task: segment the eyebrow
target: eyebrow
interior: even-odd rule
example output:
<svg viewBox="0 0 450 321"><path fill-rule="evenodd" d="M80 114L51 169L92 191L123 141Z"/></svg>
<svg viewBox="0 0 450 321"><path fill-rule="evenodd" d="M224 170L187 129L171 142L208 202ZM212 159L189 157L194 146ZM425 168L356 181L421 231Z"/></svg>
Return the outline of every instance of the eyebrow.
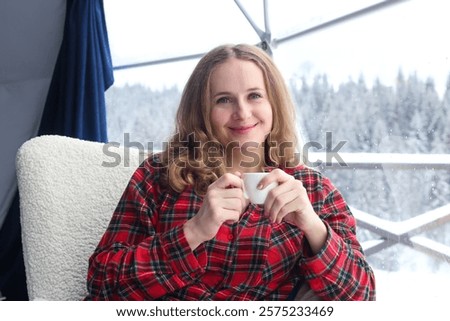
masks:
<svg viewBox="0 0 450 321"><path fill-rule="evenodd" d="M212 96L214 97L225 95L229 95L231 93L229 92L219 92L215 94Z"/></svg>
<svg viewBox="0 0 450 321"><path fill-rule="evenodd" d="M232 94L231 92L223 91L221 92L219 92L213 95L213 97L221 96L224 95L228 95ZM247 90L247 92L258 91L264 91L264 89L259 87L252 87Z"/></svg>

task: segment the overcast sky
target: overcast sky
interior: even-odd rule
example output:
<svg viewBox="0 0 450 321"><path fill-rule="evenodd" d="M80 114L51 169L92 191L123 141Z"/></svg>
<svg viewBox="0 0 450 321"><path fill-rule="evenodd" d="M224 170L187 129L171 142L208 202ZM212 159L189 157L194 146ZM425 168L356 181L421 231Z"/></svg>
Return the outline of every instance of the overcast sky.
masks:
<svg viewBox="0 0 450 321"><path fill-rule="evenodd" d="M303 76L312 77L318 73L326 73L330 81L336 85L351 78L355 80L363 73L368 85L377 77L386 85L392 85L400 68L406 76L416 71L420 78L434 77L437 90L443 93L450 68L450 42L447 38L447 32L450 28L450 20L447 15L447 1L435 0L408 0L365 16L280 44L274 51L275 60L288 80L294 73ZM217 45L228 42L236 43L240 42L255 43L259 41L257 34L247 21L233 0L164 0L130 0L124 1L104 0L111 49L115 66L189 54L205 52ZM295 32L303 30L325 21L380 1L357 0L268 0L270 26L273 38L278 39ZM192 60L185 62L115 72L115 85L140 82L157 89L174 85L183 86L196 61ZM260 28L264 29L263 0L240 0Z"/></svg>

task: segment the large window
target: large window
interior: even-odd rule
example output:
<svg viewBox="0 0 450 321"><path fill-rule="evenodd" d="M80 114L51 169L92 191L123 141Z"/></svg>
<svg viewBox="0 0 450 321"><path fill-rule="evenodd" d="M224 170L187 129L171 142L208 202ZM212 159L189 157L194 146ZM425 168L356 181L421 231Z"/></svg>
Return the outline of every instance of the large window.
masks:
<svg viewBox="0 0 450 321"><path fill-rule="evenodd" d="M342 192L358 218L359 236L366 246L369 260L379 277L379 300L402 296L406 298L429 295L443 296L450 283L450 169L450 43L446 39L446 31L450 29L450 20L446 16L445 2L420 0L392 1L392 5L378 6L378 1L278 1L266 1L273 43L273 55L291 88L297 106L298 126L304 142L317 142L323 149L308 150L311 157L326 157L327 146L338 155L332 161L341 160L340 164L323 164L318 168L329 176ZM193 59L159 64L157 60L202 53L219 44L230 42L257 43L261 40L233 0L211 1L117 1L107 0L105 7L114 66L121 67L115 71L115 84L107 93L109 139L125 144L138 142L147 147L150 141L156 149L173 131L173 121L182 88L197 60ZM240 1L256 25L265 29L263 1ZM417 292L411 292L411 288L418 286ZM431 288L425 292L420 285ZM141 62L141 67L130 67Z"/></svg>

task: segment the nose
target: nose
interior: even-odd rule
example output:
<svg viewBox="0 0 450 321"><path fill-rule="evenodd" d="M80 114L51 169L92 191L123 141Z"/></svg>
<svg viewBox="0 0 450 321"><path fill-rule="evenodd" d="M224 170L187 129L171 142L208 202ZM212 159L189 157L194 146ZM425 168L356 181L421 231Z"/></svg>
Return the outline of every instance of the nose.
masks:
<svg viewBox="0 0 450 321"><path fill-rule="evenodd" d="M248 102L243 99L237 99L234 108L234 115L235 119L245 119L249 118L252 114L252 111L251 106Z"/></svg>

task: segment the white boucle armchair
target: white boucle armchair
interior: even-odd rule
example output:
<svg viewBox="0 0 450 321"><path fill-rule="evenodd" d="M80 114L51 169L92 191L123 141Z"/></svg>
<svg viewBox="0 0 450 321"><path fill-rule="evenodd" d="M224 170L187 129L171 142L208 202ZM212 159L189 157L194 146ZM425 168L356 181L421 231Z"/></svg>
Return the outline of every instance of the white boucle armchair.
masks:
<svg viewBox="0 0 450 321"><path fill-rule="evenodd" d="M61 136L39 136L25 142L18 151L16 161L20 203L23 250L29 300L82 300L87 293L86 284L88 261L107 226L114 210L132 174L144 158L142 151L98 143Z"/></svg>

